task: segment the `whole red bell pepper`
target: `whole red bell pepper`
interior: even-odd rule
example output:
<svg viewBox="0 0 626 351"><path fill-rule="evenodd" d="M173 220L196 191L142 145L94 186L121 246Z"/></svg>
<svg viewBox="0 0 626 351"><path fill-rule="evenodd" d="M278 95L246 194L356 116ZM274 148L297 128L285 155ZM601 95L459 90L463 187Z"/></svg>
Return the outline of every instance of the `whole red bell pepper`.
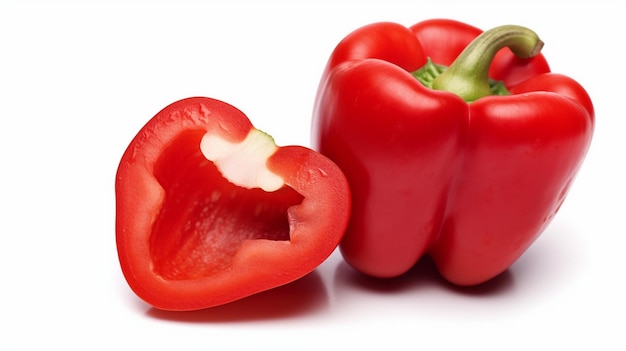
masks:
<svg viewBox="0 0 626 351"><path fill-rule="evenodd" d="M352 190L353 202L351 219L340 249L345 260L357 270L376 277L393 277L406 273L423 255L430 255L445 279L457 285L475 285L495 277L512 265L547 226L561 205L590 145L594 124L594 111L590 98L581 85L566 76L551 73L545 59L539 52L543 44L533 31L517 26L502 26L486 32L458 21L438 19L419 23L409 28L393 23L375 23L356 30L341 41L333 52L323 74L314 108L312 138L313 147L336 162L346 174Z"/></svg>
<svg viewBox="0 0 626 351"><path fill-rule="evenodd" d="M341 170L329 159L310 149L299 146L277 147L271 137L255 129L244 114L232 106L218 100L197 97L178 101L163 109L142 128L127 148L119 164L116 181L116 238L120 264L127 281L134 292L152 306L167 310L195 310L223 304L293 281L312 271L330 255L342 237L349 218L350 202L349 187Z"/></svg>

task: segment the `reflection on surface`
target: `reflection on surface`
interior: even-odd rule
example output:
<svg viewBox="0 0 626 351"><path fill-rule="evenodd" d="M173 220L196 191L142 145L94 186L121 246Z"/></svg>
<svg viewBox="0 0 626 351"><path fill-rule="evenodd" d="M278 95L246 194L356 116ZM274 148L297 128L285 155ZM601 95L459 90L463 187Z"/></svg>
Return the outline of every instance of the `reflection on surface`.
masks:
<svg viewBox="0 0 626 351"><path fill-rule="evenodd" d="M543 296L565 282L552 277L571 277L571 266L563 271L554 255L550 256L550 252L564 252L561 243L556 237L553 244L549 239L534 248L510 269L486 283L471 287L458 287L447 282L440 276L432 259L426 256L404 275L390 279L381 279L369 277L358 272L348 265L337 250L314 272L295 282L225 305L199 311L187 312L171 312L149 309L146 314L154 318L179 322L203 323L248 322L305 318L326 313L332 318L348 315L352 318L395 318L402 316L443 319L448 318L464 318L494 310L505 314L525 312L527 308L540 304Z"/></svg>
<svg viewBox="0 0 626 351"><path fill-rule="evenodd" d="M152 308L147 311L147 315L154 318L173 321L197 323L208 322L238 322L293 318L299 316L316 313L328 309L329 303L328 293L318 272L315 271L292 283L263 292L228 304L198 311L178 312L164 311Z"/></svg>
<svg viewBox="0 0 626 351"><path fill-rule="evenodd" d="M510 290L513 286L513 274L508 270L491 280L477 286L465 287L457 286L447 282L440 276L434 263L430 257L426 256L419 261L413 268L406 273L398 277L385 279L370 277L360 273L344 262L338 264L336 270L334 279L335 289L339 293L343 290L364 289L367 291L377 293L401 293L414 290L416 294L420 290L442 289L446 291L467 295L479 296L484 295L496 295L503 294Z"/></svg>

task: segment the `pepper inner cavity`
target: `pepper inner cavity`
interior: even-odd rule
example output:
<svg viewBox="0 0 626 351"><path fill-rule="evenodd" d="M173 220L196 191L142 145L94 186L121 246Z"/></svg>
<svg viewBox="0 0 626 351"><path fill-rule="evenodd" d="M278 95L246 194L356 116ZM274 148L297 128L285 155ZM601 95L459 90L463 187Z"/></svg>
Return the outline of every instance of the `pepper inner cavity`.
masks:
<svg viewBox="0 0 626 351"><path fill-rule="evenodd" d="M206 159L200 150L199 145L204 131L182 133L166 150L155 165L154 174L165 191L165 198L161 209L155 221L150 239L150 252L155 273L168 280L190 279L206 277L228 268L233 257L245 240L263 239L268 240L290 240L287 209L302 202L303 197L294 190L286 186L270 193L258 188L249 189L235 185L223 177L214 163Z"/></svg>

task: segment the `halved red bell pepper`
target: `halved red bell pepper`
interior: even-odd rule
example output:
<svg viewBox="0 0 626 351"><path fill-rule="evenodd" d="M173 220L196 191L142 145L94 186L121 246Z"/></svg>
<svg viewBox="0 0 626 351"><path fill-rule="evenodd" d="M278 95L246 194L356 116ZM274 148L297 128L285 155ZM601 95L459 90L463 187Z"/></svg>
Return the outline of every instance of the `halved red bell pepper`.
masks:
<svg viewBox="0 0 626 351"><path fill-rule="evenodd" d="M178 101L163 109L143 127L129 145L119 164L116 181L116 236L119 259L123 273L132 290L142 299L156 308L168 310L195 310L223 304L291 282L311 272L329 256L339 243L348 221L350 206L349 187L341 170L331 161L315 151L299 146L277 147L270 136L255 129L243 113L229 104L213 99L197 97Z"/></svg>
<svg viewBox="0 0 626 351"><path fill-rule="evenodd" d="M312 143L314 148L331 158L342 168L350 183L353 199L352 217L340 248L344 259L357 270L376 277L393 277L406 273L423 255L430 254L443 276L457 285L475 285L495 277L514 263L546 227L560 207L590 145L594 123L594 110L589 96L577 82L565 76L551 73L544 57L538 53L543 44L532 31L518 26L504 26L485 32L466 24L451 20L428 20L409 28L393 23L375 23L356 30L340 42L330 57L319 87L313 117Z"/></svg>

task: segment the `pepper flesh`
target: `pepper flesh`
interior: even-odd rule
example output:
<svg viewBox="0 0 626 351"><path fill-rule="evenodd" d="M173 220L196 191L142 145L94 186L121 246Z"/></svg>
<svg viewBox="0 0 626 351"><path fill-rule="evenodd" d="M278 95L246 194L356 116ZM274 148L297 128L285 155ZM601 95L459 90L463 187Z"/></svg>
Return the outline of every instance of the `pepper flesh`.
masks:
<svg viewBox="0 0 626 351"><path fill-rule="evenodd" d="M466 24L450 20L428 20L408 28L394 23L377 23L360 28L350 34L336 47L324 71L315 103L312 125L312 146L333 160L342 168L350 183L353 199L352 216L340 248L345 260L359 271L377 277L393 277L406 273L423 255L431 255L444 279L459 285L476 285L495 277L512 265L547 226L561 205L589 147L593 133L594 113L590 98L582 87L570 78L550 72L547 62L541 54L526 59L518 58L508 49L498 50L488 70L489 77L503 82L511 96L483 96L469 104L452 92L426 88L411 75L429 60L448 67L482 31Z"/></svg>
<svg viewBox="0 0 626 351"><path fill-rule="evenodd" d="M195 310L224 304L295 280L311 272L330 255L341 239L349 216L350 202L349 188L341 170L327 158L312 150L298 146L277 147L269 136L256 130L242 112L224 102L207 98L190 98L175 102L161 111L145 125L129 145L119 164L116 181L116 239L120 264L126 280L137 295L152 306L166 310Z"/></svg>

